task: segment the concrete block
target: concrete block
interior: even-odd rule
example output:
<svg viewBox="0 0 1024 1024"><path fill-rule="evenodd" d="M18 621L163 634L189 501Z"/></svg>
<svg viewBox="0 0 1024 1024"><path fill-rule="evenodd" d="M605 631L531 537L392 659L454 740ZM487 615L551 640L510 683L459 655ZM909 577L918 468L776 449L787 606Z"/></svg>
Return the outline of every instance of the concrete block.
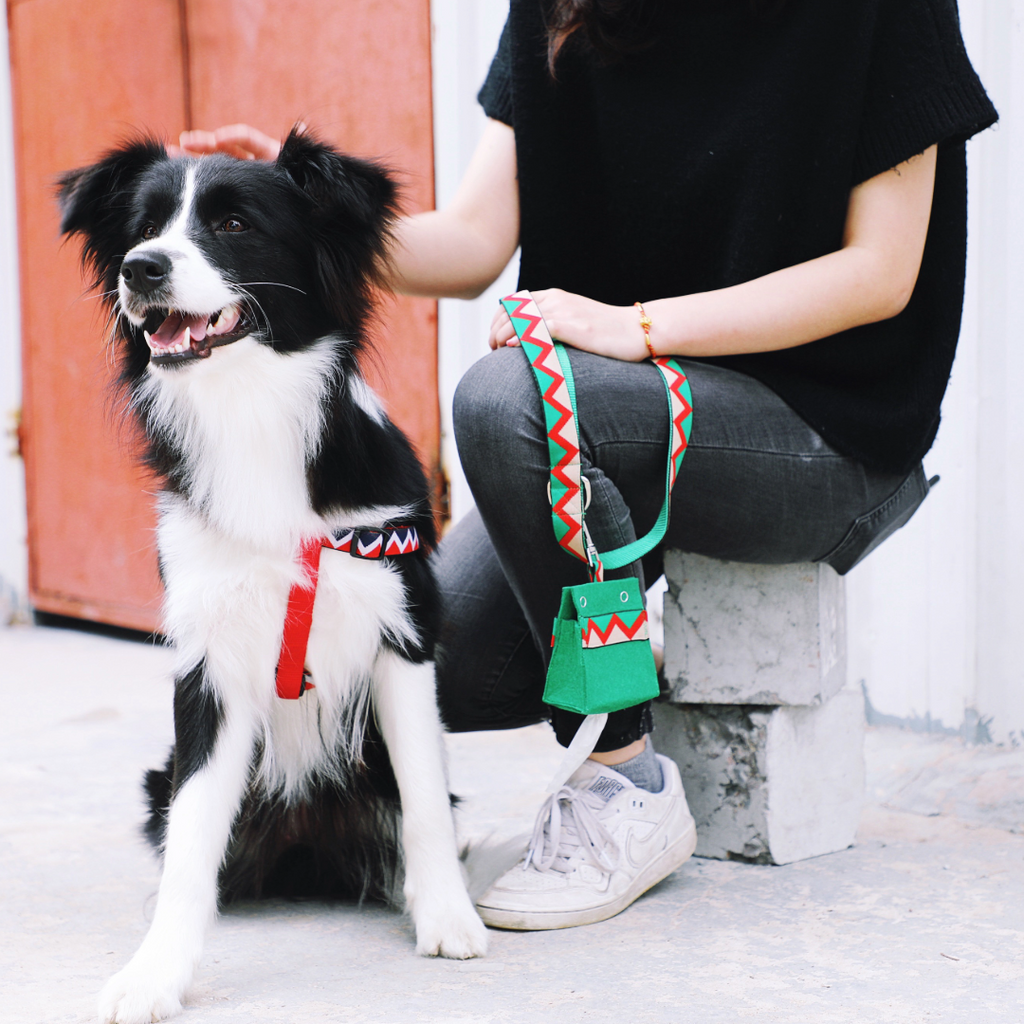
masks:
<svg viewBox="0 0 1024 1024"><path fill-rule="evenodd" d="M672 550L665 554L665 575L668 585L664 606L665 656L664 675L672 702L689 704L786 705L806 706L821 703L844 687L846 672L846 620L844 580L825 564L757 565L722 561Z"/></svg>
<svg viewBox="0 0 1024 1024"><path fill-rule="evenodd" d="M864 791L864 718L862 694L845 689L820 705L808 707L779 707L655 704L655 747L678 763L689 804L697 825L697 856L782 864L845 849L852 843L859 823Z"/></svg>

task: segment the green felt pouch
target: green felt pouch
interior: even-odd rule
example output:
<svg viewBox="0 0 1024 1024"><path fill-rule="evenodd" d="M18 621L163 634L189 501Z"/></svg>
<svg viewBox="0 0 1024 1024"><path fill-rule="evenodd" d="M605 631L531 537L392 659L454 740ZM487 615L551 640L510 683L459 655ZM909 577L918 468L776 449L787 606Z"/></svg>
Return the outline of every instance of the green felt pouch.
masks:
<svg viewBox="0 0 1024 1024"><path fill-rule="evenodd" d="M649 637L646 613L637 578L630 578L565 587L553 631L552 650L543 698L547 704L584 715L598 714L636 705L658 696L659 688Z"/></svg>

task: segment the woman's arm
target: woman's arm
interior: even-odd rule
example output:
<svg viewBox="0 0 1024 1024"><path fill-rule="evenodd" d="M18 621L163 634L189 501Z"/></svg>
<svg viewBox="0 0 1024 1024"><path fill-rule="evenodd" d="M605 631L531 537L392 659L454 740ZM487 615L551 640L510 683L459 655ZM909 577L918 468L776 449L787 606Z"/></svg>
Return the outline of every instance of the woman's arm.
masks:
<svg viewBox="0 0 1024 1024"><path fill-rule="evenodd" d="M394 290L413 296L474 298L500 275L518 246L519 216L514 130L499 121L490 119L452 203L444 209L402 218L396 227L389 285ZM222 152L240 159L275 160L280 150L280 142L247 125L237 123L212 132L196 130L181 134L180 151L191 156Z"/></svg>
<svg viewBox="0 0 1024 1024"><path fill-rule="evenodd" d="M937 152L934 146L920 155L853 188L849 200L842 248L829 254L729 288L643 303L652 322L650 341L658 355L715 356L774 350L797 346L854 327L896 316L908 303L918 276L929 222ZM648 356L636 308L611 306L554 288L533 293L553 336L576 347L626 360L640 360ZM492 323L491 347L516 342L507 317L501 310Z"/></svg>
<svg viewBox="0 0 1024 1024"><path fill-rule="evenodd" d="M400 293L433 297L473 298L482 293L501 273L519 245L519 209L515 141L512 128L496 120L489 120L452 203L445 208L404 218L398 223L391 263L391 287Z"/></svg>

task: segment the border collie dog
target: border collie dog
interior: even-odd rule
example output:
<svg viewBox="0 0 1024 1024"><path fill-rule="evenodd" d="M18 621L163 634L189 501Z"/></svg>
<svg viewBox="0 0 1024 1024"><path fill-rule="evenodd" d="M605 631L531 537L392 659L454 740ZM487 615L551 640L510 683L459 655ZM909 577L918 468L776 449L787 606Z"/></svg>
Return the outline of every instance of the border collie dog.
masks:
<svg viewBox="0 0 1024 1024"><path fill-rule="evenodd" d="M171 158L152 140L125 144L92 166L65 174L59 185L63 232L84 238L83 261L111 306L126 402L144 430L147 462L164 480L159 506L158 548L166 593L164 626L176 649L175 742L167 767L146 776L152 814L145 830L164 860L153 924L135 956L103 989L98 1006L103 1021L146 1024L179 1012L219 902L274 895L386 898L401 875L420 954L467 958L485 953L486 935L463 881L446 782L432 659L439 614L436 588L425 556L435 539L425 479L409 442L390 421L360 374L357 361L396 210L395 188L385 172L293 131L275 163L237 161L227 157ZM302 686L280 696L283 632L297 594L313 607L297 656ZM314 570L302 552L320 555Z"/></svg>

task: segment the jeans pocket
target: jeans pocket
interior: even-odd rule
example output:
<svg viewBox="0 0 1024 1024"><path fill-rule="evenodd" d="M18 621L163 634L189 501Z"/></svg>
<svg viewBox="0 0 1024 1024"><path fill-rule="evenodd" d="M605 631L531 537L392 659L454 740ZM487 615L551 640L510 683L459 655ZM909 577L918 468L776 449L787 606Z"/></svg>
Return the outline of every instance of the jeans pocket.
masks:
<svg viewBox="0 0 1024 1024"><path fill-rule="evenodd" d="M919 464L908 476L894 493L877 507L855 519L849 530L840 543L830 552L817 561L828 563L839 575L844 575L893 533L907 523L928 495L930 486L925 477L923 466Z"/></svg>

